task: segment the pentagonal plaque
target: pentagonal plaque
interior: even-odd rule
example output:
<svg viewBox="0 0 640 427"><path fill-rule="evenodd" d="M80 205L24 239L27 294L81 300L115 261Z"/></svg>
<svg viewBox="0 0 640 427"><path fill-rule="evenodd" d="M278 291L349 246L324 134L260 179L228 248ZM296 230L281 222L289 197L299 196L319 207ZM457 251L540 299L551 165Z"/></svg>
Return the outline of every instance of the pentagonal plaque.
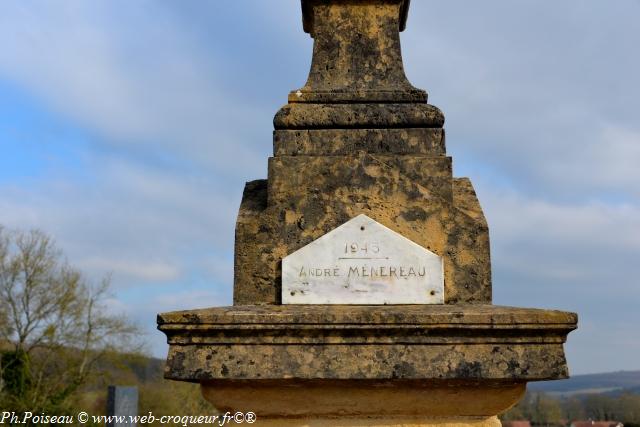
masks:
<svg viewBox="0 0 640 427"><path fill-rule="evenodd" d="M360 215L351 220L283 259L282 266L282 304L444 304L444 279L442 258L377 222L365 215Z"/></svg>

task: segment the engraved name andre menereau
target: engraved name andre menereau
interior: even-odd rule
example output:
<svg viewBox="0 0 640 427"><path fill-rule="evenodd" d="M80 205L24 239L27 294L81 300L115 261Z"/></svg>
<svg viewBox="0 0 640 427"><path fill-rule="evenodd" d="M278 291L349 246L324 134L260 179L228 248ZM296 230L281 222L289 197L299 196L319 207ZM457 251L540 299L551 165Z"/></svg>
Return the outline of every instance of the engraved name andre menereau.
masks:
<svg viewBox="0 0 640 427"><path fill-rule="evenodd" d="M360 215L287 257L283 261L283 304L301 304L321 302L327 304L409 304L424 303L443 304L443 275L442 258L366 216Z"/></svg>

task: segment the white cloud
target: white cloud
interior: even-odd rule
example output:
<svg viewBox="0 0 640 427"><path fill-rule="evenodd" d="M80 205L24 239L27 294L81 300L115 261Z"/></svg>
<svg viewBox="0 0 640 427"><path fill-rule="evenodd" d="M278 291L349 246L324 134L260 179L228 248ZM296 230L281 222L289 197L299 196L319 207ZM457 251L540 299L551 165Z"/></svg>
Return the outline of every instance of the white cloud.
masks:
<svg viewBox="0 0 640 427"><path fill-rule="evenodd" d="M211 306L207 301L216 301L221 297L217 293L205 290L196 290L194 291L179 291L169 295L159 295L152 298L152 307L159 312L165 312L178 310L191 309L206 308Z"/></svg>
<svg viewBox="0 0 640 427"><path fill-rule="evenodd" d="M628 204L607 204L600 202L554 203L538 198L530 198L513 191L493 191L485 188L483 203L486 207L486 214L497 238L525 243L527 239L547 242L555 247L580 249L598 247L600 252L619 251L640 251L640 207Z"/></svg>
<svg viewBox="0 0 640 427"><path fill-rule="evenodd" d="M84 270L112 272L117 272L118 276L125 277L129 276L131 279L152 282L163 282L172 281L178 279L182 274L179 267L169 262L155 261L157 262L148 262L123 259L112 259L106 258L88 257L79 261L78 267Z"/></svg>
<svg viewBox="0 0 640 427"><path fill-rule="evenodd" d="M637 362L633 356L639 332L632 326L637 323L637 304L640 299L640 287L633 269L640 256L640 207L628 204L608 204L586 201L554 203L538 198L532 198L510 191L494 191L485 187L481 199L490 224L492 249L494 302L498 304L569 310L578 312L580 317L579 329L569 336L567 350L572 373L606 372L615 369L638 369Z"/></svg>
<svg viewBox="0 0 640 427"><path fill-rule="evenodd" d="M184 125L188 124L193 116L207 115L215 112L202 93L216 93L206 73L214 71L203 54L194 47L161 7L153 7L147 2L136 3L131 14L119 13L107 3L71 1L62 5L56 2L43 2L36 7L28 2L4 3L4 10L1 64L5 73L21 81L53 103L59 109L96 126L111 136L125 136L129 139L146 139L170 130L170 121L158 121L162 117L173 117ZM149 11L148 19L137 20L144 11ZM172 103L163 101L170 90ZM145 54L145 49L157 49L153 55ZM118 25L117 18L125 20Z"/></svg>
<svg viewBox="0 0 640 427"><path fill-rule="evenodd" d="M447 118L448 146L462 173L468 173L470 163L492 169L492 173L513 182L520 190L556 199L595 198L607 197L607 192L636 198L640 172L633 166L638 161L638 124L634 112L640 110L640 86L634 83L640 71L640 57L628 54L635 49L633 40L640 39L640 29L634 20L640 8L637 2L622 0L613 5L590 1L567 1L548 9L533 1L523 1L516 4L501 0L482 2L449 3L419 2L412 4L412 16L403 39L406 69L414 84L431 91L431 101L443 109Z"/></svg>
<svg viewBox="0 0 640 427"><path fill-rule="evenodd" d="M577 161L569 165L570 170L557 169L556 174L560 180L562 175L573 177L582 177L583 183L608 190L620 191L631 195L640 201L640 127L633 129L613 125L609 125L603 128L595 141L576 153ZM581 170L571 170L581 166ZM592 166L588 171L583 169Z"/></svg>
<svg viewBox="0 0 640 427"><path fill-rule="evenodd" d="M95 279L112 272L115 285L121 286L130 281L144 283L184 279L188 273L184 270L196 260L232 250L234 225L240 198L240 187L237 194L226 196L217 185L208 178L197 179L184 174L129 163L126 159L102 156L91 163L95 181L87 182L63 179L32 182L33 189L27 191L19 187L0 188L0 222L8 226L24 228L38 227L54 235L73 264L84 267ZM209 269L200 269L216 286L228 284L228 275L220 270L220 274Z"/></svg>
<svg viewBox="0 0 640 427"><path fill-rule="evenodd" d="M122 4L115 2L93 2L71 1L64 4L44 1L35 6L30 2L4 3L0 7L0 75L19 83L35 96L43 100L54 110L95 132L103 143L130 152L143 152L147 156L186 159L197 167L214 167L217 174L238 179L239 174L259 168L269 148L269 124L277 106L265 110L241 90L242 82L229 80L223 69L228 57L223 44L210 44L211 40L204 40L166 4L148 1ZM263 135L263 145L250 144L259 135ZM259 128L252 125L256 121L262 124Z"/></svg>

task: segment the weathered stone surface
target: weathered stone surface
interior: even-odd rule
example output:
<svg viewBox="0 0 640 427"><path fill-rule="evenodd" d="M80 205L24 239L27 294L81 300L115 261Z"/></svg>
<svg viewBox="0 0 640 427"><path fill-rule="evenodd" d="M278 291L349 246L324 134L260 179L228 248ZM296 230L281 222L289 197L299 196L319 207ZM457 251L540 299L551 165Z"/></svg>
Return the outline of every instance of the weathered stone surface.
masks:
<svg viewBox="0 0 640 427"><path fill-rule="evenodd" d="M426 206L434 198L441 198L445 203L452 200L451 158L441 157L394 155L372 155L362 152L348 156L281 156L269 159L269 205L293 206L297 201L292 201L291 197L295 195L297 199L307 199L311 197L342 198L343 203L366 202L377 199L395 204L397 198L402 198L401 191L409 191L406 197L413 199L422 198L421 202Z"/></svg>
<svg viewBox="0 0 640 427"><path fill-rule="evenodd" d="M261 182L261 191L255 191L255 183L247 187L236 226L236 244L234 304L276 304L280 302L281 271L280 264L282 258L308 244L359 214L363 213L445 259L445 303L489 303L491 299L491 278L488 227L469 181L452 180L449 160L443 157L425 158L406 156L374 156L362 154L358 156L323 157L285 156L270 159L269 182ZM454 190L457 198L453 199L454 189L461 185L466 191ZM457 208L458 202L465 210Z"/></svg>
<svg viewBox="0 0 640 427"><path fill-rule="evenodd" d="M167 378L196 381L223 379L267 380L274 379L390 380L395 379L524 381L558 379L568 376L562 345L568 333L576 327L576 314L563 312L487 306L271 306L267 307L231 307L162 314L158 319L160 329L166 333L171 344L166 371Z"/></svg>
<svg viewBox="0 0 640 427"><path fill-rule="evenodd" d="M311 33L314 31L313 26L314 23L313 10L311 7L314 3L314 0L301 0L302 11L303 25L303 30L307 33ZM405 31L406 27L410 3L410 0L402 0L400 5L399 14L399 32Z"/></svg>
<svg viewBox="0 0 640 427"><path fill-rule="evenodd" d="M163 313L158 315L158 324L162 330L173 329L162 325L193 325L194 330L201 327L197 325L250 325L255 324L284 325L309 325L326 324L330 327L337 324L396 325L401 328L407 325L440 325L441 329L448 330L454 325L466 325L471 329L484 328L477 332L478 337L488 330L528 329L535 330L546 328L553 332L561 331L568 332L576 327L578 316L574 313L561 311L488 305L450 305L420 306L414 305L388 306L233 306Z"/></svg>
<svg viewBox="0 0 640 427"><path fill-rule="evenodd" d="M404 28L409 1L401 0L375 0L364 2L329 2L318 0L304 0L303 5L305 30L310 33L314 40L313 58L307 84L301 89L290 94L289 101L293 103L302 102L326 103L347 102L427 102L427 95L425 91L414 88L408 81L404 72L400 48L399 28Z"/></svg>
<svg viewBox="0 0 640 427"><path fill-rule="evenodd" d="M200 344L196 346L171 346L167 360L170 372L165 376L170 379L199 381L214 379L278 379L289 378L312 379L485 379L535 381L568 378L562 343L540 345L512 343L474 344L473 349L469 348L469 343L454 344L383 344L375 341L371 344L345 345L310 344L302 342L297 344L283 344L261 345L236 343L228 350L218 345Z"/></svg>
<svg viewBox="0 0 640 427"><path fill-rule="evenodd" d="M427 104L398 103L394 104L329 104L325 103L311 104L291 103L282 107L276 114L274 118L274 126L276 130L285 129L349 129L354 128L365 129L388 128L441 128L444 124L444 115L437 107Z"/></svg>
<svg viewBox="0 0 640 427"><path fill-rule="evenodd" d="M274 156L294 156L298 155L321 156L352 155L360 151L376 154L422 155L431 156L446 156L444 128L405 128L401 129L333 129L307 130L279 130L274 132Z"/></svg>
<svg viewBox="0 0 640 427"><path fill-rule="evenodd" d="M290 103L281 109L274 118L274 158L270 159L268 180L247 184L237 221L234 287L234 304L281 304L281 262L283 258L357 215L365 214L443 258L445 267L445 303L489 303L491 299L491 278L488 227L470 182L452 179L451 159L446 157L442 111L426 103L426 92L413 88L404 75L399 40L399 28L404 27L409 2L402 0L366 0L355 2L307 0L303 4L305 26L314 39L313 59L307 85L291 95Z"/></svg>

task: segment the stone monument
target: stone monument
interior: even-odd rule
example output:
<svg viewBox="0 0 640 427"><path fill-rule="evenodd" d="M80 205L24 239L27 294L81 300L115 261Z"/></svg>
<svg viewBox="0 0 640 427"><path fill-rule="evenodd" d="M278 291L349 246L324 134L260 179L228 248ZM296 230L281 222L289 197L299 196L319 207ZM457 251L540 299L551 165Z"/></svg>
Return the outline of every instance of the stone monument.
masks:
<svg viewBox="0 0 640 427"><path fill-rule="evenodd" d="M403 70L399 34L406 26L410 0L302 0L303 28L314 40L312 65L306 86L289 94L288 103L275 115L274 156L268 162L268 178L246 184L236 226L234 306L160 314L157 320L170 345L166 368L166 378L200 383L205 397L220 411L254 411L261 426L407 426L458 425L499 426L498 415L519 401L528 382L568 377L563 345L569 332L577 327L575 313L492 306L488 226L470 180L452 177L451 158L446 156L443 112L427 103L427 93L410 85Z"/></svg>

